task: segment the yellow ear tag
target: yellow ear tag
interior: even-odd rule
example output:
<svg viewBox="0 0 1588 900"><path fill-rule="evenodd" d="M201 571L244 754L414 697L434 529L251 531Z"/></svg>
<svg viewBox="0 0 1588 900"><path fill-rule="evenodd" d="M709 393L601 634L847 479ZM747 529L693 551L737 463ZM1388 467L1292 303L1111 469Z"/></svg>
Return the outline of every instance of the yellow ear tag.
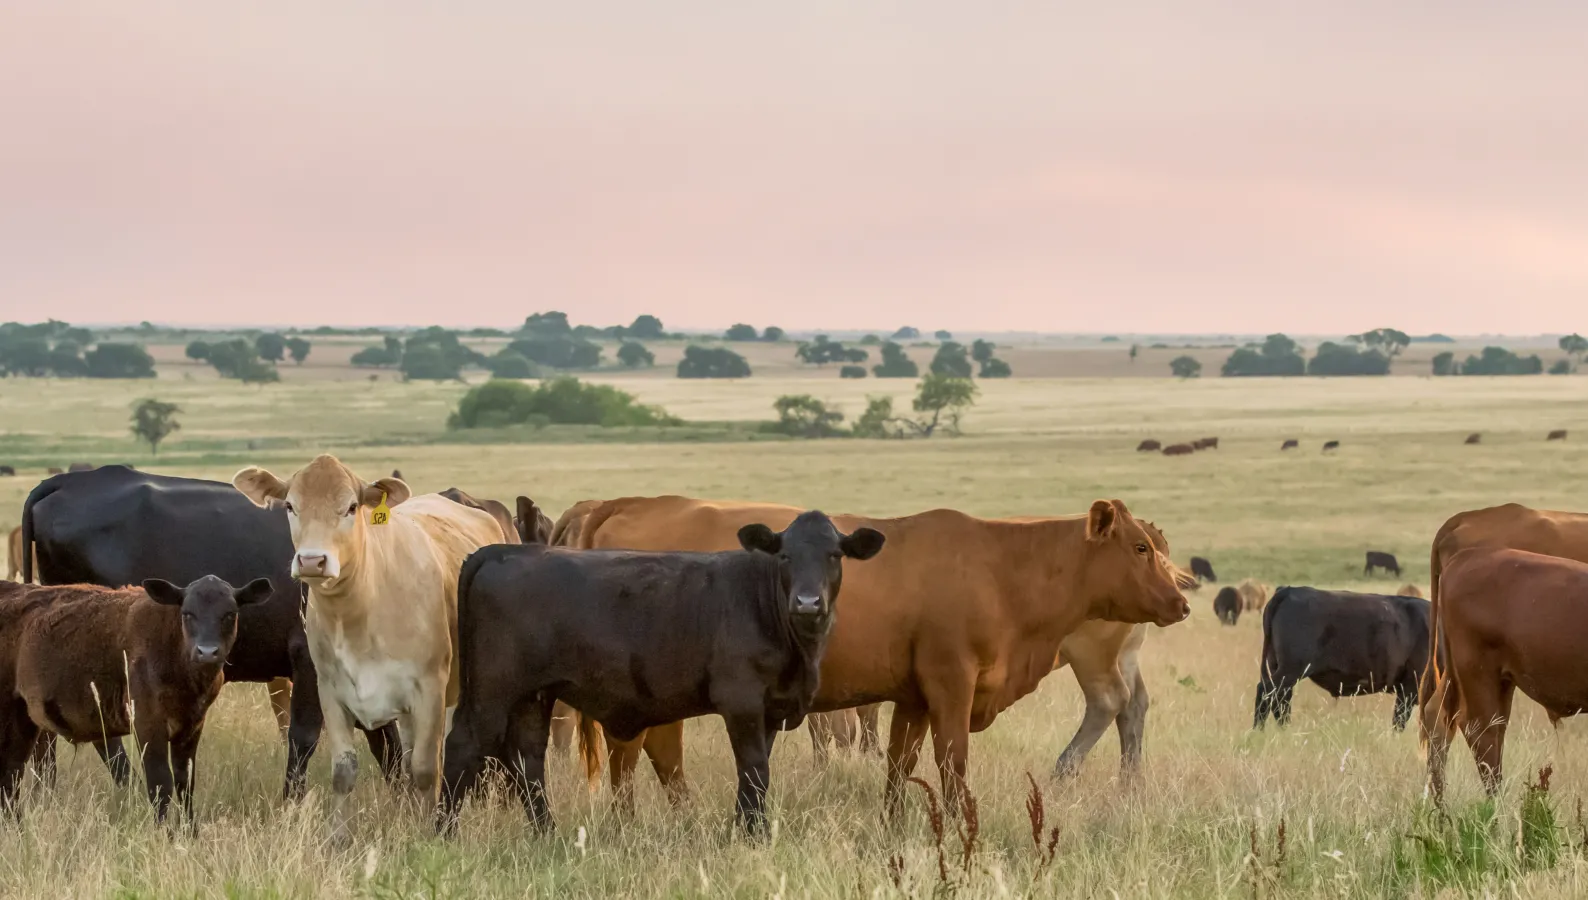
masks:
<svg viewBox="0 0 1588 900"><path fill-rule="evenodd" d="M380 503L372 510L370 523L377 526L387 524L389 520L390 511L387 505L387 495L383 492Z"/></svg>

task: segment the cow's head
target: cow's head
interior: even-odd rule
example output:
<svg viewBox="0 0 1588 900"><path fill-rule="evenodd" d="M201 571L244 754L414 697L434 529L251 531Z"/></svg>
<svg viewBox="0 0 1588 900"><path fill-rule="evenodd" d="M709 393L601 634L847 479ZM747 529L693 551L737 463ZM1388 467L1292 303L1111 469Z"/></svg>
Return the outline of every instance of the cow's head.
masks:
<svg viewBox="0 0 1588 900"><path fill-rule="evenodd" d="M830 623L841 585L843 559L867 560L879 553L885 541L884 535L874 529L862 527L847 535L842 534L825 514L818 511L808 511L800 514L781 534L760 523L745 526L738 531L739 541L746 550L762 552L776 557L779 564L780 584L787 611L794 621L808 623L819 628Z"/></svg>
<svg viewBox="0 0 1588 900"><path fill-rule="evenodd" d="M241 470L233 477L233 485L259 506L266 507L279 503L286 509L295 551L290 570L294 577L315 583L337 578L341 574L344 560L356 559L362 550L367 528L384 526L371 524L372 510L383 502L389 510L411 497L409 487L399 479L385 478L367 484L333 456L322 454L285 482L262 468L252 467Z"/></svg>
<svg viewBox="0 0 1588 900"><path fill-rule="evenodd" d="M224 662L235 641L239 608L266 600L273 594L273 587L268 578L258 578L237 590L221 579L212 575L202 577L183 588L163 579L148 579L141 583L149 598L158 604L180 608L183 637L188 660L195 665L218 665Z"/></svg>
<svg viewBox="0 0 1588 900"><path fill-rule="evenodd" d="M1195 583L1194 579L1169 561L1167 542L1155 526L1136 520L1120 500L1096 500L1090 509L1086 523L1086 561L1082 576L1090 617L1125 622L1150 622L1164 627L1179 622L1189 615L1190 607L1181 590Z"/></svg>

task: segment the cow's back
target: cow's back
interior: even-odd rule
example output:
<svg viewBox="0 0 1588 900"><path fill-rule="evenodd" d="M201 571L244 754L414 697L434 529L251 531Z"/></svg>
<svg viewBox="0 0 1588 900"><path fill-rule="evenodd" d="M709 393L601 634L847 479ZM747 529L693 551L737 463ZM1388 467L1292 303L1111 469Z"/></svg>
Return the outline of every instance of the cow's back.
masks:
<svg viewBox="0 0 1588 900"><path fill-rule="evenodd" d="M1505 505L1459 513L1447 520L1436 535L1433 547L1434 563L1440 568L1461 550L1479 548L1509 548L1588 563L1588 514L1562 511L1532 509L1518 504Z"/></svg>

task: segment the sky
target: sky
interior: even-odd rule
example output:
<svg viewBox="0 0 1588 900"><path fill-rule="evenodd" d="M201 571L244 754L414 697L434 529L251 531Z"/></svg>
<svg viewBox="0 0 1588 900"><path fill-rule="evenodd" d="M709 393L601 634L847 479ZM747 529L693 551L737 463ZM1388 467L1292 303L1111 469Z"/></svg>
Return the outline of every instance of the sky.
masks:
<svg viewBox="0 0 1588 900"><path fill-rule="evenodd" d="M925 327L967 331L1343 333L1384 326L1414 332L1542 334L1588 327L1588 2L1380 0L1055 3L943 0L807 0L797 3L486 0L281 0L268 4L55 0L0 4L0 319L277 325L362 324L514 325L533 310L564 309L574 321L611 325L653 312L670 327L717 327L740 321L791 329Z"/></svg>

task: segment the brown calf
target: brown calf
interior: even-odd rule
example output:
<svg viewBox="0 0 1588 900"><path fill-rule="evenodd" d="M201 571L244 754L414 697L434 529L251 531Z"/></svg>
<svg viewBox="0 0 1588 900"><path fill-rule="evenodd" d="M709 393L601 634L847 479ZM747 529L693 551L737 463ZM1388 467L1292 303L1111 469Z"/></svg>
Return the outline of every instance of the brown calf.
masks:
<svg viewBox="0 0 1588 900"><path fill-rule="evenodd" d="M1481 433L1470 433L1464 441L1464 444L1469 445L1475 445L1481 443Z"/></svg>
<svg viewBox="0 0 1588 900"><path fill-rule="evenodd" d="M1331 440L1324 443L1322 448L1325 453L1332 450L1337 450L1340 446L1340 441L1336 440Z"/></svg>
<svg viewBox="0 0 1588 900"><path fill-rule="evenodd" d="M107 740L133 733L142 750L147 791L159 821L164 821L173 792L192 818L192 766L207 711L225 681L221 669L234 641L239 607L270 598L270 580L259 578L238 590L210 575L183 588L159 579L146 580L142 589L89 586L37 586L0 583L0 785L0 808L14 809L22 771L42 732L93 744L110 765L117 783L127 782L127 757L107 751Z"/></svg>
<svg viewBox="0 0 1588 900"><path fill-rule="evenodd" d="M1519 550L1479 548L1460 552L1445 566L1439 587L1441 660L1429 666L1443 695L1427 737L1427 759L1431 792L1437 802L1443 798L1445 764L1453 731L1459 727L1471 749L1486 791L1492 797L1501 786L1504 739L1516 688L1545 708L1552 723L1588 708L1588 669L1582 665L1581 649L1588 631L1588 564Z"/></svg>
<svg viewBox="0 0 1588 900"><path fill-rule="evenodd" d="M1190 444L1180 443L1182 444L1174 444L1163 448L1162 453L1169 456L1189 455L1195 452L1195 448Z"/></svg>
<svg viewBox="0 0 1588 900"><path fill-rule="evenodd" d="M1218 449L1219 441L1219 437L1204 437L1193 442L1193 449L1197 450L1210 449Z"/></svg>
<svg viewBox="0 0 1588 900"><path fill-rule="evenodd" d="M1160 441L1153 439L1147 439L1138 443L1137 452L1154 452L1162 449L1162 445Z"/></svg>
<svg viewBox="0 0 1588 900"><path fill-rule="evenodd" d="M1282 444L1281 450L1283 451L1296 448L1299 448L1299 440L1295 439L1286 439Z"/></svg>
<svg viewBox="0 0 1588 900"><path fill-rule="evenodd" d="M1565 440L1567 436L1567 431L1564 429L1557 429L1549 432L1546 439L1548 441Z"/></svg>

